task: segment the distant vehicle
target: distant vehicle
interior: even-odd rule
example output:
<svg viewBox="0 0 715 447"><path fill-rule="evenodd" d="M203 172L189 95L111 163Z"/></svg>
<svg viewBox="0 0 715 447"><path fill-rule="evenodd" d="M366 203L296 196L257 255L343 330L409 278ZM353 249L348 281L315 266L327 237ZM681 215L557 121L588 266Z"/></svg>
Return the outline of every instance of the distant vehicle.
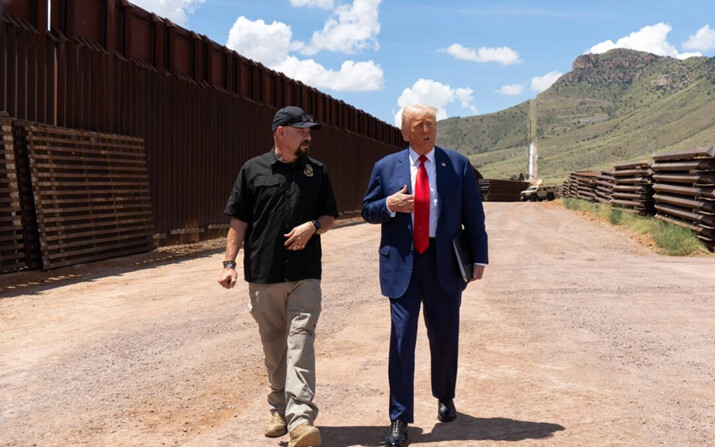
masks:
<svg viewBox="0 0 715 447"><path fill-rule="evenodd" d="M520 192L520 197L521 201L540 201L544 200L551 201L555 199L558 196L560 188L558 186L550 185L537 185L530 187L526 190Z"/></svg>

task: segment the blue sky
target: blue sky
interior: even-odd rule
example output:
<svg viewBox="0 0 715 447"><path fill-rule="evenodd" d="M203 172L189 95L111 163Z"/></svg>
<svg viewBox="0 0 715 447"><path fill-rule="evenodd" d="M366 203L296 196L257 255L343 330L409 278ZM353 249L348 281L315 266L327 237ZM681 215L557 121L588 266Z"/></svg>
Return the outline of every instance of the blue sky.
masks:
<svg viewBox="0 0 715 447"><path fill-rule="evenodd" d="M534 1L488 0L484 1L440 0L133 0L135 4L233 49L239 53L348 103L390 124L396 124L401 108L413 102L425 102L440 109L440 118L497 112L532 98L570 70L574 59L585 52L599 53L615 47L631 48L671 57L684 58L694 55L713 57L715 53L715 0L654 0Z"/></svg>

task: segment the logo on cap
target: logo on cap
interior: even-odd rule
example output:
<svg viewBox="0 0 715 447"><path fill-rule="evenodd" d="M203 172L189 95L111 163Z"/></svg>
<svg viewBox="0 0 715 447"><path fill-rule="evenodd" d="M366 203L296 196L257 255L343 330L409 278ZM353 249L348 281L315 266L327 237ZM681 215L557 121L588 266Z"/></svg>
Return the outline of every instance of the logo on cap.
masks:
<svg viewBox="0 0 715 447"><path fill-rule="evenodd" d="M313 121L313 116L304 112L300 107L292 106L288 106L277 111L274 117L272 125L272 131L274 131L281 126L289 126L301 128L312 128L316 130L320 128L320 124Z"/></svg>

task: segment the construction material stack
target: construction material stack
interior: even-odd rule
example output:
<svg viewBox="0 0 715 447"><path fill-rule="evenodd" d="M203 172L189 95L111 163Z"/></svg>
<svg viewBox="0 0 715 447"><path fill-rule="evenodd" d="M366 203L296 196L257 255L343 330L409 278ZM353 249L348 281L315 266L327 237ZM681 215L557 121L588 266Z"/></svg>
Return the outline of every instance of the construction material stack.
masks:
<svg viewBox="0 0 715 447"><path fill-rule="evenodd" d="M571 173L568 179L564 183L562 189L563 197L571 197L583 199L592 202L596 202L596 177L600 174L597 172L580 171Z"/></svg>
<svg viewBox="0 0 715 447"><path fill-rule="evenodd" d="M611 204L636 212L642 215L650 215L654 214L653 190L652 187L653 182L650 161L645 161L628 162L615 165L613 173L615 179L615 183L611 200Z"/></svg>
<svg viewBox="0 0 715 447"><path fill-rule="evenodd" d="M695 232L711 251L715 251L715 148L710 147L696 149L665 152L653 156L654 162L652 166L653 171L655 208L657 212L656 217L663 220L688 228Z"/></svg>
<svg viewBox="0 0 715 447"><path fill-rule="evenodd" d="M612 197L612 195L615 184L614 170L603 170L600 174L596 176L596 183L595 200L600 203L609 203Z"/></svg>

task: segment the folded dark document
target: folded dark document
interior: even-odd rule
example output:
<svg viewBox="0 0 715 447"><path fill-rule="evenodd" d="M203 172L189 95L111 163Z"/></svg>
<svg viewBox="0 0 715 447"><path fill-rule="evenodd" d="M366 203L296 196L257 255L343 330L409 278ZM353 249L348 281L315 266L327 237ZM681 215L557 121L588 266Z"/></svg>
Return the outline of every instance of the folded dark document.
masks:
<svg viewBox="0 0 715 447"><path fill-rule="evenodd" d="M473 275L473 263L471 250L467 238L466 232L462 229L452 240L452 244L462 278L465 283L470 281Z"/></svg>

